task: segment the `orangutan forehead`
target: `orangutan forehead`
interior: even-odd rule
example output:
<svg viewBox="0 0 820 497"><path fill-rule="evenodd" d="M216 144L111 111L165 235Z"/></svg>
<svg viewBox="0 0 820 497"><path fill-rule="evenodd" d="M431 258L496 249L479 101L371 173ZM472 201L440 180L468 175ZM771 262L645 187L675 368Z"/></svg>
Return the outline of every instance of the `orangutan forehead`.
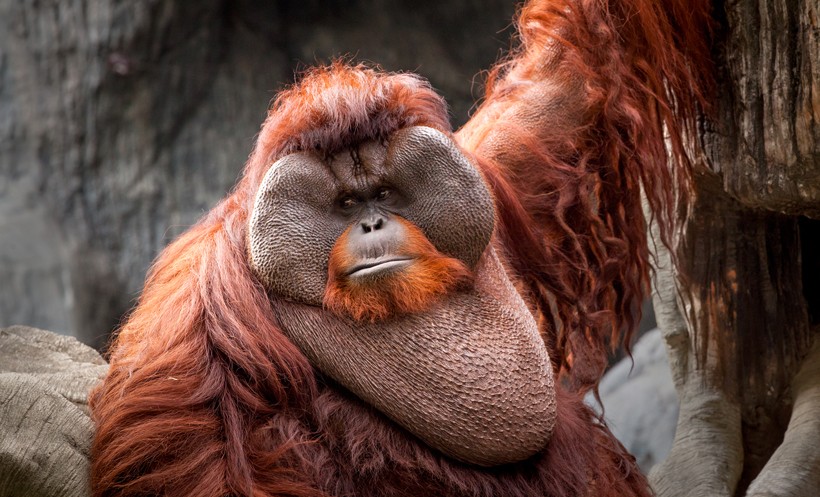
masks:
<svg viewBox="0 0 820 497"><path fill-rule="evenodd" d="M299 176L312 176L316 181L323 182L325 188L332 188L336 193L363 191L389 183L391 175L395 175L397 165L388 158L389 139L383 140L368 140L359 142L331 155L317 152L298 152L282 158L271 166L268 175L294 175L297 168ZM300 182L312 189L316 187L312 182Z"/></svg>
<svg viewBox="0 0 820 497"><path fill-rule="evenodd" d="M355 145L332 156L327 159L327 165L343 190L355 190L364 188L369 184L377 183L389 175L389 165L387 159L388 146L384 141L366 141Z"/></svg>

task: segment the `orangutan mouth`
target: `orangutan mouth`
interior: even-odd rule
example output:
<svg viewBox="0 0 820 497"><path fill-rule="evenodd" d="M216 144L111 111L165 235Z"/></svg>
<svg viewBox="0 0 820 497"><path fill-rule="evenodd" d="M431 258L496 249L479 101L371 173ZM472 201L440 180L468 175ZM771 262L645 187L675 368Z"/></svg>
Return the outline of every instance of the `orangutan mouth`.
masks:
<svg viewBox="0 0 820 497"><path fill-rule="evenodd" d="M404 257L395 257L391 258L380 258L367 260L352 267L346 276L351 277L358 277L371 276L385 272L402 268L409 266L412 262L412 258Z"/></svg>

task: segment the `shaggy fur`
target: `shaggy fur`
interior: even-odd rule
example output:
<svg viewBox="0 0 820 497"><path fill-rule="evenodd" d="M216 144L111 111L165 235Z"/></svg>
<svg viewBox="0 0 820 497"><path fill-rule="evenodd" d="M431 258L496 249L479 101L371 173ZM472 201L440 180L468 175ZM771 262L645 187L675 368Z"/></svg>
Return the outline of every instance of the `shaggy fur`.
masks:
<svg viewBox="0 0 820 497"><path fill-rule="evenodd" d="M607 363L607 345L629 344L632 331L640 318L640 306L648 288L649 261L641 195L642 188L667 244L672 239L690 189L691 165L682 144L695 144L698 107L705 108L713 85L708 43L709 1L653 0L553 0L526 3L519 17L520 49L490 73L486 101L457 137L462 145L479 155L486 178L493 183L503 228L501 232L514 271L521 276L534 306L547 322L546 335L554 361L575 389L586 390L596 385ZM526 120L533 107L543 110L536 126ZM515 105L524 119L509 119ZM664 132L672 148L668 157Z"/></svg>
<svg viewBox="0 0 820 497"><path fill-rule="evenodd" d="M650 492L633 459L582 402L583 391L599 381L609 337L630 334L646 287L648 266L639 190L641 183L668 236L674 224L672 196L675 186L685 189L688 166L682 147L684 131L690 132L704 79L692 70L706 67L702 32L708 10L697 2L671 1L663 9L654 0L532 1L520 14L522 49L492 73L485 104L458 140L475 159L495 197L499 223L494 243L542 325L543 335L564 380L557 382L558 418L551 442L544 452L522 463L489 469L460 464L435 452L319 374L283 334L272 311L269 297L249 268L246 236L254 195L270 163L297 150L320 150L329 155L364 140L383 138L404 127L424 124L449 134L445 104L420 78L337 64L308 72L299 84L277 96L237 189L162 253L149 274L140 302L111 347L109 376L92 394L91 406L97 429L92 451L92 489L95 496L427 496L604 496L648 496ZM550 129L533 129L507 122L503 111L522 101L526 87L551 77L555 93L573 95L558 108ZM545 70L538 56L557 51L563 55L558 70ZM667 167L663 125L671 135L674 168Z"/></svg>

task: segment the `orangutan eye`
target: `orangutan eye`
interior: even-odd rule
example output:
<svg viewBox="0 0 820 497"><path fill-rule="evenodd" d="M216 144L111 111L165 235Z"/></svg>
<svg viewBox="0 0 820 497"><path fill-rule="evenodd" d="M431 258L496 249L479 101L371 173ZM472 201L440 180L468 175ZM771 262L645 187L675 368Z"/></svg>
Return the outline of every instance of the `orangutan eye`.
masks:
<svg viewBox="0 0 820 497"><path fill-rule="evenodd" d="M338 204L344 209L349 209L355 207L358 203L358 199L352 196L348 195L341 198Z"/></svg>
<svg viewBox="0 0 820 497"><path fill-rule="evenodd" d="M343 209L351 209L359 205L359 199L351 195L346 195L339 199L339 206Z"/></svg>
<svg viewBox="0 0 820 497"><path fill-rule="evenodd" d="M391 196L391 190L385 187L381 187L377 192L376 197L377 200L384 200Z"/></svg>

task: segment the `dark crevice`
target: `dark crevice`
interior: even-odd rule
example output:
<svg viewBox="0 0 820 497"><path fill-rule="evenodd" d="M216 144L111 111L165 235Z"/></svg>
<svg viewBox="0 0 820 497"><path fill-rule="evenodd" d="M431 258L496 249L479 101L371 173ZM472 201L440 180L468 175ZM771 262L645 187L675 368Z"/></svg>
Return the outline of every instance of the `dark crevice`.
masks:
<svg viewBox="0 0 820 497"><path fill-rule="evenodd" d="M714 27L711 51L715 66L715 78L717 85L714 106L711 112L711 119L704 122L704 136L700 142L708 144L718 136L721 138L713 146L718 147L710 153L711 166L714 171L724 175L726 166L722 164L720 147L725 147L733 154L741 152L737 119L736 104L737 99L735 87L732 83L732 69L728 58L731 51L730 29L726 6L724 0L718 0L713 5Z"/></svg>
<svg viewBox="0 0 820 497"><path fill-rule="evenodd" d="M820 324L820 220L801 217L798 221L800 237L802 264L802 272L803 294L807 304L810 323L815 326Z"/></svg>
<svg viewBox="0 0 820 497"><path fill-rule="evenodd" d="M766 7L753 4L747 7L747 17L750 21L746 28L748 51L748 59L751 65L743 69L747 72L748 99L750 106L750 115L754 131L753 136L756 143L749 145L754 148L753 152L756 163L757 178L766 178L768 174L765 147L765 104L762 86L762 78L757 76L765 68L761 66L766 62L761 61L761 55L764 38L761 34L761 13L759 9ZM773 32L769 42L771 47L776 47L776 39ZM771 66L767 73L773 74ZM768 63L773 64L774 56Z"/></svg>

